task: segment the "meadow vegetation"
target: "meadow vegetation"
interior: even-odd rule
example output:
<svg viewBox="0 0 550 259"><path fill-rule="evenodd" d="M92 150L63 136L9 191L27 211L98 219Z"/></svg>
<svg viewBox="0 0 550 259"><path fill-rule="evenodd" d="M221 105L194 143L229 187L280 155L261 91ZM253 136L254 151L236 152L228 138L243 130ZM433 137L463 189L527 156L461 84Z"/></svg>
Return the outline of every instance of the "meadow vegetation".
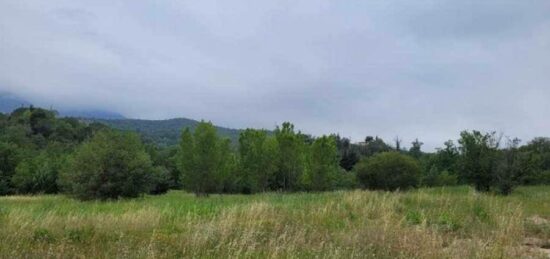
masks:
<svg viewBox="0 0 550 259"><path fill-rule="evenodd" d="M82 202L59 195L19 196L0 197L0 258L33 258L99 257L106 258L166 258L183 257L226 258L230 257L253 258L259 257L310 258L544 258L550 231L550 187L520 187L510 197L480 194L470 187L455 187L425 188L404 192L362 191L342 191L318 193L266 193L251 195L212 195L208 198L199 197L180 191L171 191L165 195L103 202L93 201Z"/></svg>
<svg viewBox="0 0 550 259"><path fill-rule="evenodd" d="M249 129L241 131L236 147L229 139L220 136L212 123L202 121L193 128L183 129L177 146L167 147L144 141L137 133L114 130L106 126L70 118L58 118L55 112L33 107L22 107L7 115L0 114L0 196L0 230L0 257L11 258L56 257L94 257L115 258L234 257L253 258L257 257L428 258L509 258L546 256L550 245L550 187L543 185L550 183L550 138L536 138L524 145L517 139L506 139L493 132L463 131L457 142L447 141L442 148L430 153L421 151L422 142L415 140L407 150L397 137L393 146L376 137L367 136L364 142L356 143L336 135L314 137L295 130L293 124L286 122L272 131Z"/></svg>

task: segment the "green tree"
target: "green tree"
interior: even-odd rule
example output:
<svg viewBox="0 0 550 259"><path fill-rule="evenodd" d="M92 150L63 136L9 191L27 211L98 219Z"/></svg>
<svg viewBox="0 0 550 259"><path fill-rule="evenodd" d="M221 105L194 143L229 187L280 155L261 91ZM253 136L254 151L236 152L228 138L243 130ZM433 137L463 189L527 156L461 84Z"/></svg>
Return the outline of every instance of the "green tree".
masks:
<svg viewBox="0 0 550 259"><path fill-rule="evenodd" d="M418 159L421 157L423 153L422 154L421 148L424 143L419 141L418 139L414 139L416 140L411 143L412 146L409 150L409 154L413 157L417 159Z"/></svg>
<svg viewBox="0 0 550 259"><path fill-rule="evenodd" d="M146 144L145 147L147 152L151 158L153 165L155 168L154 172L158 177L155 178L161 181L156 183L159 185L159 190L164 190L161 192L155 190L155 194L159 194L164 193L169 189L177 189L181 188L180 175L179 171L177 167L174 159L178 149L177 147L161 147L154 144Z"/></svg>
<svg viewBox="0 0 550 259"><path fill-rule="evenodd" d="M218 176L220 183L219 192L226 193L233 193L241 191L238 185L237 173L239 165L239 159L237 155L232 151L231 144L231 140L226 138L222 138L219 142L219 171Z"/></svg>
<svg viewBox="0 0 550 259"><path fill-rule="evenodd" d="M305 146L304 139L294 131L294 125L286 121L281 127L277 127L275 131L275 136L278 146L278 155L279 153L277 171L273 177L272 188L276 190L281 189L287 191L294 191L298 189L299 180L302 176L305 170Z"/></svg>
<svg viewBox="0 0 550 259"><path fill-rule="evenodd" d="M244 193L253 193L267 190L270 178L272 177L276 170L276 154L277 150L276 141L272 138L268 138L267 133L265 130L248 129L240 133L239 144L240 169L239 180L240 191Z"/></svg>
<svg viewBox="0 0 550 259"><path fill-rule="evenodd" d="M229 142L223 140L218 137L215 127L209 122L201 121L195 129L192 136L189 129L185 129L182 134L180 145L179 158L180 169L183 175L184 183L184 187L192 191L198 196L206 196L211 193L221 192L225 187L224 185L229 176L227 174L229 169L227 164Z"/></svg>
<svg viewBox="0 0 550 259"><path fill-rule="evenodd" d="M258 181L260 186L262 187L261 191L265 191L269 190L272 185L275 181L277 172L279 171L280 157L280 150L278 142L275 137L268 137L264 144L264 156L262 160L264 167L264 171L261 173Z"/></svg>
<svg viewBox="0 0 550 259"><path fill-rule="evenodd" d="M454 185L458 183L457 166L459 156L459 152L453 141L449 140L444 143L445 148L437 148L435 153L427 153L422 156L420 160L423 173L421 182L423 186L437 186Z"/></svg>
<svg viewBox="0 0 550 259"><path fill-rule="evenodd" d="M364 158L359 162L354 170L356 171L358 179L364 188L388 190L405 189L417 186L419 182L420 170L420 166L416 160L409 156L394 152L387 152L383 153L377 154L369 158Z"/></svg>
<svg viewBox="0 0 550 259"><path fill-rule="evenodd" d="M526 145L519 148L521 159L522 159L523 169L525 173L522 177L521 182L524 184L542 184L550 182L550 177L548 177L550 170L550 138L538 137L532 140Z"/></svg>
<svg viewBox="0 0 550 259"><path fill-rule="evenodd" d="M334 137L322 136L314 141L311 147L310 154L311 154L310 161L309 172L311 180L311 189L317 191L324 191L332 189L336 183L339 171L339 165L338 152Z"/></svg>
<svg viewBox="0 0 550 259"><path fill-rule="evenodd" d="M507 147L501 152L499 164L497 166L496 174L494 180L494 184L496 185L498 193L504 195L509 195L513 190L520 182L521 177L525 174L525 168L522 162L521 155L519 150L519 146L520 140L516 138L514 139L508 139L507 143Z"/></svg>
<svg viewBox="0 0 550 259"><path fill-rule="evenodd" d="M537 166L542 170L550 170L550 138L542 137L537 137L532 140L524 147L521 149L526 151L530 151L537 155Z"/></svg>
<svg viewBox="0 0 550 259"><path fill-rule="evenodd" d="M12 193L14 190L12 183L12 177L15 173L15 170L21 159L21 151L17 145L0 141L0 195L4 195Z"/></svg>
<svg viewBox="0 0 550 259"><path fill-rule="evenodd" d="M16 109L7 116L0 116L0 194L8 194L17 191L21 193L54 192L55 186L55 180L58 170L60 159L70 153L84 141L100 130L105 130L107 126L93 123L88 125L75 118L57 118L55 111L42 109L31 106Z"/></svg>
<svg viewBox="0 0 550 259"><path fill-rule="evenodd" d="M378 153L387 152L394 150L393 149L393 148L386 143L380 138L378 136L374 137L370 136L365 137L365 142L361 143L360 146L359 150L361 155L364 156L368 157Z"/></svg>
<svg viewBox="0 0 550 259"><path fill-rule="evenodd" d="M339 165L347 171L351 171L356 163L359 161L359 153L357 147L352 144L349 138L342 138L338 135L333 135L335 139L340 158Z"/></svg>
<svg viewBox="0 0 550 259"><path fill-rule="evenodd" d="M459 150L454 144L452 140L449 140L444 143L445 148L438 148L436 153L435 160L435 164L440 170L447 171L454 173L457 171L457 165L459 158Z"/></svg>
<svg viewBox="0 0 550 259"><path fill-rule="evenodd" d="M52 111L49 111L42 109L30 107L30 116L29 120L30 122L30 126L32 130L35 135L41 134L43 136L47 138L54 132L55 128L56 121L55 119L56 113Z"/></svg>
<svg viewBox="0 0 550 259"><path fill-rule="evenodd" d="M209 122L208 123L203 121L197 125L194 134L195 145L194 149L195 153L195 166L192 177L191 187L197 195L202 195L216 192L219 188L220 182L220 165L221 155L219 149L219 139L217 135L216 130L213 125Z"/></svg>
<svg viewBox="0 0 550 259"><path fill-rule="evenodd" d="M183 187L190 190L189 186L193 183L193 179L190 178L194 176L195 162L195 154L194 148L195 146L193 136L189 128L185 128L182 132L180 139L179 145L179 149L177 155L177 165L180 172L180 178L182 182Z"/></svg>
<svg viewBox="0 0 550 259"><path fill-rule="evenodd" d="M496 136L496 132L482 134L481 132L477 131L468 132L464 130L461 134L461 138L459 141L460 159L459 163L461 176L468 184L473 184L478 191L489 191L494 181L498 160L498 149L500 142L500 138Z"/></svg>
<svg viewBox="0 0 550 259"><path fill-rule="evenodd" d="M152 175L153 167L149 156L145 151L144 147L137 135L132 133L109 131L101 131L90 140L79 146L70 157L60 176L60 183L66 192L82 200L99 199L115 199L123 197L137 197L150 191L152 187Z"/></svg>
<svg viewBox="0 0 550 259"><path fill-rule="evenodd" d="M264 144L267 138L267 132L253 129L247 129L240 133L239 142L239 152L241 168L238 181L242 193L254 193L264 188L260 183L260 175L264 173L263 170L264 148Z"/></svg>

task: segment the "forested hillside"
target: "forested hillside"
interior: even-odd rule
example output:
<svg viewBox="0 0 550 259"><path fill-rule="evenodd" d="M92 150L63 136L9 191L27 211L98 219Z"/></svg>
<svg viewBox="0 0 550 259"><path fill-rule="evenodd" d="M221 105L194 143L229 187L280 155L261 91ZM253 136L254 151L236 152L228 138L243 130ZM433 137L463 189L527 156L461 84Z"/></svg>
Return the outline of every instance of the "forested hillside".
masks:
<svg viewBox="0 0 550 259"><path fill-rule="evenodd" d="M102 123L112 128L121 130L134 131L142 135L144 139L160 146L170 146L175 145L178 143L182 128L188 128L192 130L198 125L199 121L183 118L175 118L177 119L159 120L120 119L111 120L107 119L90 119L89 121ZM217 133L222 136L230 139L233 144L237 143L241 130L227 128L216 126Z"/></svg>
<svg viewBox="0 0 550 259"><path fill-rule="evenodd" d="M16 193L57 193L59 189L57 183L58 173L63 166L67 155L83 142L93 136L95 132L107 129L106 126L98 123L84 124L73 118L57 118L56 112L32 107L19 108L8 114L0 114L0 195Z"/></svg>

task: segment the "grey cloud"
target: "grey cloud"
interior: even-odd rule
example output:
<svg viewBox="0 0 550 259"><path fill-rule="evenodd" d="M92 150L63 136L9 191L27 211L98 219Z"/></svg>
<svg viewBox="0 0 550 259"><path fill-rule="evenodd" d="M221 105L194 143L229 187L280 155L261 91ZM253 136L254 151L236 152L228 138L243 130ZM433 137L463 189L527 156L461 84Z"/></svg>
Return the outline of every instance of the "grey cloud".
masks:
<svg viewBox="0 0 550 259"><path fill-rule="evenodd" d="M132 117L147 118L167 118L180 116L209 119L219 124L232 127L272 127L289 119L304 131L319 134L337 132L358 142L367 134L381 136L389 140L398 135L408 143L417 137L424 141L428 149L433 149L447 139L456 138L461 129L501 130L524 139L550 132L549 82L550 50L550 4L545 0L439 1L433 0L411 1L191 1L23 1L3 1L0 6L0 91L9 91L44 105L109 109Z"/></svg>

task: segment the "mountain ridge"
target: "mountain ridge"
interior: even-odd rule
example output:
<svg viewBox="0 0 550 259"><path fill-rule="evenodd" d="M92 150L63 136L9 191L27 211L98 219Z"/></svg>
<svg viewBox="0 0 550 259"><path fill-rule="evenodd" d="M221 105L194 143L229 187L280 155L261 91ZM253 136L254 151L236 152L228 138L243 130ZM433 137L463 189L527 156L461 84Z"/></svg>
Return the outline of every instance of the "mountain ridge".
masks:
<svg viewBox="0 0 550 259"><path fill-rule="evenodd" d="M161 146L170 146L178 143L182 129L189 128L193 131L199 122L198 120L183 118L175 118L171 119L157 120L133 119L85 119L89 121L101 123L113 128L120 130L134 131L142 135L146 141L149 141L157 144ZM243 129L236 129L223 127L215 125L214 126L220 136L229 138L235 145L238 141L239 136Z"/></svg>
<svg viewBox="0 0 550 259"><path fill-rule="evenodd" d="M62 108L57 111L60 117L72 117L87 118L110 119L125 119L126 117L119 113L98 109L68 109ZM6 92L2 92L0 95L0 113L10 113L14 110L23 107L27 107L35 104L25 99L13 94Z"/></svg>
<svg viewBox="0 0 550 259"><path fill-rule="evenodd" d="M128 118L118 113L96 109L80 109L60 109L58 113L60 117L73 117L89 123L96 122L103 124L115 129L136 132L142 136L144 140L162 146L170 146L178 143L182 129L187 128L194 130L200 121L182 117L178 118L153 120L149 119L142 119ZM33 105L31 102L10 93L0 93L0 113L10 113L16 109ZM237 144L240 133L243 129L236 129L214 125L219 135L230 139L233 144Z"/></svg>

